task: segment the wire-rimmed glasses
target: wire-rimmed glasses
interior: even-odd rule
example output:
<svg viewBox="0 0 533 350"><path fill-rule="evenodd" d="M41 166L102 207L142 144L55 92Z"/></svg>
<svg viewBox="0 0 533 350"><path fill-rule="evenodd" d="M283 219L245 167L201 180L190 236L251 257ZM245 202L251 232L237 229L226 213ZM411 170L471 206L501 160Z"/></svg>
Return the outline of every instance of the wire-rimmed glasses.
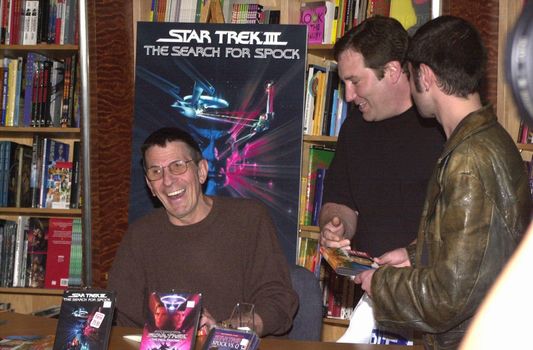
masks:
<svg viewBox="0 0 533 350"><path fill-rule="evenodd" d="M155 181L159 180L163 178L165 167L173 175L181 175L187 171L187 167L189 162L194 160L176 160L165 166L158 166L160 165L150 167L145 169L145 173L147 178L151 181Z"/></svg>

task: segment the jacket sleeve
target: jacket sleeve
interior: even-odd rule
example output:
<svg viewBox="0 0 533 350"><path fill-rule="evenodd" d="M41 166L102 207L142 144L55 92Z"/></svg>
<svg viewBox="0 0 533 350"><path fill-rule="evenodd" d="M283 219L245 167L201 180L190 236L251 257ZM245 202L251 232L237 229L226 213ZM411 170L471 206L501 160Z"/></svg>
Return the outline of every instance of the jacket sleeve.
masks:
<svg viewBox="0 0 533 350"><path fill-rule="evenodd" d="M255 311L261 318L263 322L263 335L279 335L287 333L291 326L298 304L298 297L292 288L286 259L279 245L274 225L266 209L261 207L254 233L249 235L247 259L245 298L255 304Z"/></svg>
<svg viewBox="0 0 533 350"><path fill-rule="evenodd" d="M451 170L442 183L441 197L434 201L434 208L426 214L431 217L431 221L421 220L426 225L420 229L424 234L418 238L424 237L423 247L429 251L429 264L420 266L403 268L385 267L379 268L373 276L371 289L374 302L375 319L381 324L390 327L409 327L426 332L437 333L446 331L472 316L486 290L484 276L480 276L480 269L484 259L488 242L491 219L494 214L493 202L485 194L482 180L473 172L461 169Z"/></svg>

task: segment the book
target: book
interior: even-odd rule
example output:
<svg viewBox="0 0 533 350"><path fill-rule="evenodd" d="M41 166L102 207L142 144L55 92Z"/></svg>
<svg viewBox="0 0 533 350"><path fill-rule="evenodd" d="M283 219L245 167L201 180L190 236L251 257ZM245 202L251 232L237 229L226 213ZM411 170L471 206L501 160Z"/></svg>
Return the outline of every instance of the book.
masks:
<svg viewBox="0 0 533 350"><path fill-rule="evenodd" d="M80 159L81 145L80 141L74 141L73 146L72 174L71 180L72 184L71 183L70 204L70 208L73 209L81 208L81 201L80 203L82 189L81 186L81 166Z"/></svg>
<svg viewBox="0 0 533 350"><path fill-rule="evenodd" d="M373 259L368 253L340 248L330 248L321 246L320 251L321 255L337 274L347 276L354 276L366 270L378 267L377 263L375 263Z"/></svg>
<svg viewBox="0 0 533 350"><path fill-rule="evenodd" d="M17 221L16 238L15 243L14 264L12 286L15 287L24 287L24 280L26 265L25 251L27 251L27 243L26 239L29 228L29 218L26 216L18 216Z"/></svg>
<svg viewBox="0 0 533 350"><path fill-rule="evenodd" d="M307 26L308 44L322 44L325 36L325 18L327 10L326 1L318 1L314 2L302 2L300 10L300 18L299 23Z"/></svg>
<svg viewBox="0 0 533 350"><path fill-rule="evenodd" d="M333 158L335 151L330 148L322 147L313 145L309 149L309 157L307 175L307 187L304 189L306 198L304 208L300 209L304 211L303 222L304 225L311 225L314 209L314 201L316 185L317 169L320 168L328 168Z"/></svg>
<svg viewBox="0 0 533 350"><path fill-rule="evenodd" d="M83 255L82 226L80 218L74 218L72 225L72 238L70 255L69 270L69 286L82 286Z"/></svg>
<svg viewBox="0 0 533 350"><path fill-rule="evenodd" d="M48 138L44 138L41 161L41 167L39 195L39 208L46 208L46 202L48 189L47 182L49 178L49 169L54 166L55 166L56 162L66 162L68 159L70 145L66 143Z"/></svg>
<svg viewBox="0 0 533 350"><path fill-rule="evenodd" d="M246 350L254 350L258 348L260 340L255 332L243 330L225 328L217 327L213 327L210 331L202 348L202 350L211 350L215 349L220 350L231 350L235 349Z"/></svg>
<svg viewBox="0 0 533 350"><path fill-rule="evenodd" d="M318 226L319 222L319 217L320 211L322 204L323 195L324 181L327 169L325 168L319 168L316 170L315 189L313 209L312 222L312 226Z"/></svg>
<svg viewBox="0 0 533 350"><path fill-rule="evenodd" d="M8 206L10 203L15 204L16 196L16 188L18 180L19 154L24 159L24 154L28 150L23 148L30 147L28 146L22 145L12 141L3 141L4 147L3 155L0 159L3 158L3 161L0 160L0 166L3 170L3 174L0 178L0 206ZM11 196L12 200L9 200Z"/></svg>
<svg viewBox="0 0 533 350"><path fill-rule="evenodd" d="M189 293L163 292L153 291L148 297L146 310L148 310L144 327L140 346L140 350L165 349L173 349L190 350L194 349L202 306L202 297L201 293Z"/></svg>
<svg viewBox="0 0 533 350"><path fill-rule="evenodd" d="M49 226L47 256L46 261L45 288L56 289L66 289L69 285L69 272L72 237L72 231L73 219L67 218L54 218L49 218Z"/></svg>
<svg viewBox="0 0 533 350"><path fill-rule="evenodd" d="M70 200L72 181L72 162L58 162L53 163L48 169L47 190L45 206L46 208L59 209L70 209Z"/></svg>
<svg viewBox="0 0 533 350"><path fill-rule="evenodd" d="M32 120L33 118L32 111L34 84L34 80L36 76L36 71L37 61L41 60L42 56L38 54L32 52L28 52L26 56L25 68L24 85L24 95L23 118L23 126L32 126ZM33 1L28 1L29 3Z"/></svg>
<svg viewBox="0 0 533 350"><path fill-rule="evenodd" d="M71 289L65 291L63 295L61 305L54 343L53 350L82 349L99 350L107 350L109 342L115 304L115 295L114 291L93 289L81 289L77 290Z"/></svg>
<svg viewBox="0 0 533 350"><path fill-rule="evenodd" d="M5 220L3 228L4 228L2 244L1 264L0 285L3 287L11 287L12 285L14 266L16 243L16 236L17 224L15 221Z"/></svg>
<svg viewBox="0 0 533 350"><path fill-rule="evenodd" d="M6 152L5 150L7 146L7 141L0 141L0 206L4 206L7 205L7 197L6 200L6 204L4 204L4 199L3 201L4 193L4 180L6 176L7 171L5 168L5 164ZM7 189L6 191L6 197L7 195Z"/></svg>
<svg viewBox="0 0 533 350"><path fill-rule="evenodd" d="M52 63L50 75L50 87L48 91L47 99L49 106L48 111L51 122L51 126L57 127L61 127L61 120L62 102L64 90L64 64L62 61L54 60L53 59Z"/></svg>
<svg viewBox="0 0 533 350"><path fill-rule="evenodd" d="M17 91L17 77L19 66L19 60L15 58L16 59L9 59L8 68L9 73L8 77L7 86L7 100L6 109L5 126L15 126L14 120L15 112L15 103Z"/></svg>
<svg viewBox="0 0 533 350"><path fill-rule="evenodd" d="M11 157L9 167L8 178L7 176L8 186L7 205L10 207L23 207L27 208L31 207L31 198L30 183L32 154L32 148L33 147L21 144L12 144Z"/></svg>
<svg viewBox="0 0 533 350"><path fill-rule="evenodd" d="M45 218L29 217L29 226L26 238L27 243L26 266L26 271L25 286L35 288L44 288L45 282L46 263L48 240L49 219Z"/></svg>

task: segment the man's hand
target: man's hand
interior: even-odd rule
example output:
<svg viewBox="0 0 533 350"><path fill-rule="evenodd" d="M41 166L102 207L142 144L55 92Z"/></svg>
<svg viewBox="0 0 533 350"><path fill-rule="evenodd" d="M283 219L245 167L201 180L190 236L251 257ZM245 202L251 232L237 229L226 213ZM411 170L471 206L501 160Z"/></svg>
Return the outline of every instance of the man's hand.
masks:
<svg viewBox="0 0 533 350"><path fill-rule="evenodd" d="M345 238L344 237L345 229L344 225L338 216L334 216L331 221L327 222L323 227L321 233L320 244L325 247L341 248L346 249L350 249L350 240Z"/></svg>
<svg viewBox="0 0 533 350"><path fill-rule="evenodd" d="M390 265L396 267L407 267L411 266L410 259L409 261L408 253L406 248L399 248L385 253L378 258L374 258L374 261L380 265Z"/></svg>
<svg viewBox="0 0 533 350"><path fill-rule="evenodd" d="M370 296L371 296L371 285L372 277L375 271L375 269L370 269L372 270L367 270L362 272L354 277L353 281L357 284L361 284L361 288Z"/></svg>

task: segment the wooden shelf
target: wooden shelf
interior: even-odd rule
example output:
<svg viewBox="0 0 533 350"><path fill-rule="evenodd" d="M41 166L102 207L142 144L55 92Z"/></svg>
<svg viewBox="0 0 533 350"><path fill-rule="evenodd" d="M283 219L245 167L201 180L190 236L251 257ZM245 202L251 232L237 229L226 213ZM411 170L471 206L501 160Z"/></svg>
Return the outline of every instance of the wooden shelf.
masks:
<svg viewBox="0 0 533 350"><path fill-rule="evenodd" d="M319 240L320 238L320 233L318 232L306 231L302 229L300 229L299 237L308 238L315 240Z"/></svg>
<svg viewBox="0 0 533 350"><path fill-rule="evenodd" d="M35 52L41 54L45 56L54 58L58 59L66 57L78 52L79 46L77 45L68 45L46 44L38 44L36 45L0 45L1 57L13 57L25 55L28 52Z"/></svg>
<svg viewBox="0 0 533 350"><path fill-rule="evenodd" d="M328 317L324 317L326 318L323 318L323 323L328 324L344 326L348 326L350 322L350 320L346 319L341 319Z"/></svg>
<svg viewBox="0 0 533 350"><path fill-rule="evenodd" d="M0 45L0 50L5 51L10 51L8 50L17 51L68 51L77 52L79 48L78 45L74 45L64 44L61 45L57 44L37 44L35 45Z"/></svg>
<svg viewBox="0 0 533 350"><path fill-rule="evenodd" d="M312 142L331 143L336 143L337 141L337 137L335 136L315 135L304 135L303 139L305 143L306 142Z"/></svg>
<svg viewBox="0 0 533 350"><path fill-rule="evenodd" d="M27 294L46 295L62 295L64 291L61 289L54 289L32 288L22 288L13 287L9 288L0 288L0 293L18 294L22 294L27 295Z"/></svg>
<svg viewBox="0 0 533 350"><path fill-rule="evenodd" d="M533 144L524 144L520 143L516 145L520 151L533 151Z"/></svg>
<svg viewBox="0 0 533 350"><path fill-rule="evenodd" d="M21 215L25 215L39 217L80 217L82 213L81 209L62 209L40 208L29 208L7 207L0 207L0 215L6 215L10 216Z"/></svg>
<svg viewBox="0 0 533 350"><path fill-rule="evenodd" d="M80 128L73 128L51 127L0 127L0 131L4 136L7 132L11 136L30 137L35 134L42 134L47 136L51 136L69 138L80 138Z"/></svg>
<svg viewBox="0 0 533 350"><path fill-rule="evenodd" d="M5 303L9 303L12 310L19 313L25 314L29 314L36 311L58 306L61 304L63 291L62 289L25 288L12 287L14 288L0 288L0 302Z"/></svg>
<svg viewBox="0 0 533 350"><path fill-rule="evenodd" d="M308 50L317 51L330 51L333 49L334 45L335 44L311 44L308 46Z"/></svg>

